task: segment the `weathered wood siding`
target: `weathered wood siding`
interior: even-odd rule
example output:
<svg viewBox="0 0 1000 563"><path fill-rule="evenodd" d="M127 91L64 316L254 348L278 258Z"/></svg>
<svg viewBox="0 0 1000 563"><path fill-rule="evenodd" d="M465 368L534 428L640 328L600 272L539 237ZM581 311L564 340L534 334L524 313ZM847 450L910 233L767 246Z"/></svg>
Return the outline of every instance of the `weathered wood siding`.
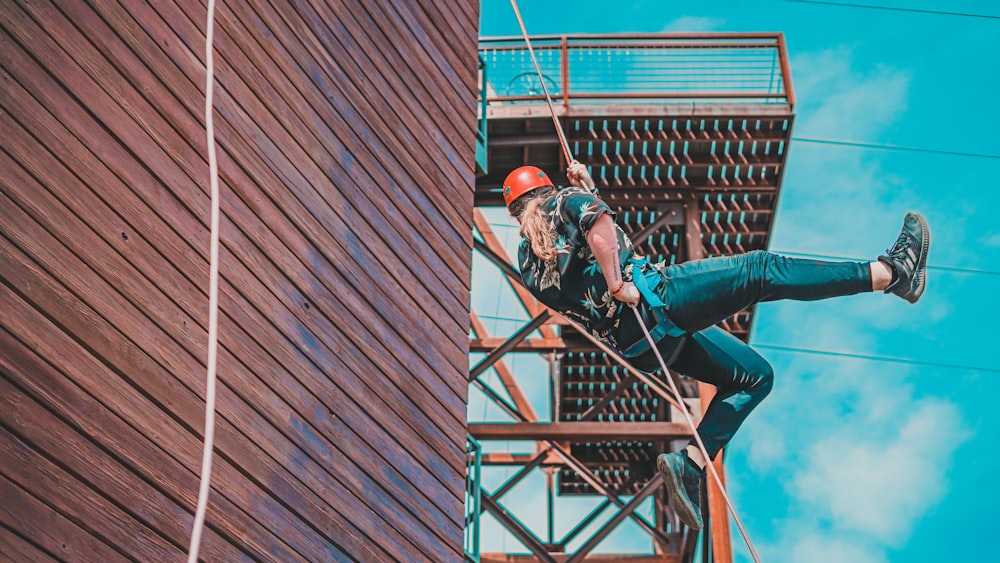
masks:
<svg viewBox="0 0 1000 563"><path fill-rule="evenodd" d="M224 0L218 6L216 28L216 121L222 188L221 304L218 413L213 488L201 556L210 561L453 561L461 559L462 540L478 11L478 1ZM203 111L205 6L203 2L101 0L0 1L0 560L147 561L183 560L197 497L203 431L208 309L209 184Z"/></svg>

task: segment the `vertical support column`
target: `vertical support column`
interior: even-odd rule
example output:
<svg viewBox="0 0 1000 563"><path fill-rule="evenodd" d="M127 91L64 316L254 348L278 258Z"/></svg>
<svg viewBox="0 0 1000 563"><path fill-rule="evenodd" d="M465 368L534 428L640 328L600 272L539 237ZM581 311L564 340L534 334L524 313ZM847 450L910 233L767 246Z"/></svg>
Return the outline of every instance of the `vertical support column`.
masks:
<svg viewBox="0 0 1000 563"><path fill-rule="evenodd" d="M684 197L685 229L685 246L688 261L701 259L705 257L704 247L701 237L701 218L700 207L697 196L694 190L689 190Z"/></svg>
<svg viewBox="0 0 1000 563"><path fill-rule="evenodd" d="M568 115L569 103L569 72L568 49L568 38L564 35L561 41L561 55L562 95L564 115Z"/></svg>
<svg viewBox="0 0 1000 563"><path fill-rule="evenodd" d="M732 563L731 540L727 506L714 479L707 479L708 503L710 518L708 532L711 545L712 558L715 563ZM685 241L688 260L697 260L705 257L704 245L701 239L699 201L695 192L691 191L685 195L684 205L685 209ZM699 382L699 391L702 415L716 393L715 386ZM724 484L726 479L722 461L725 452L721 452L713 464Z"/></svg>

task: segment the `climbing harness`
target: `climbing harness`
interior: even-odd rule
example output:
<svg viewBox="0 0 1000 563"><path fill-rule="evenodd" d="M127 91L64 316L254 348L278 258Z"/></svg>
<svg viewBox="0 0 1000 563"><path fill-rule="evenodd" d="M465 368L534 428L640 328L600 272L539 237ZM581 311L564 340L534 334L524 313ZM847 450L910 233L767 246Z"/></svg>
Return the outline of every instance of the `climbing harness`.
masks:
<svg viewBox="0 0 1000 563"><path fill-rule="evenodd" d="M641 269L637 275L633 269L633 283L652 310L657 323L653 328L659 339L674 346L670 351L671 361L676 358L686 338L683 333L667 316L665 303L650 289L646 275L650 273ZM631 306L645 339L645 346L640 346L634 357L643 353L649 349L653 350L661 367L663 376L668 382L675 399L677 408L682 412L691 430L699 449L706 460L711 459L698 433L697 428L680 393L667 368L668 364L664 359L657 345L657 341L646 326L638 307ZM538 62L535 56L527 30L517 4L517 0L510 1L520 26L522 34L537 74L567 163L573 162L571 150L562 129ZM709 461L705 467L712 476L750 551L755 563L760 563L759 557L714 465ZM580 331L588 336L590 332Z"/></svg>
<svg viewBox="0 0 1000 563"><path fill-rule="evenodd" d="M666 354L666 364L672 364L680 353L687 339L687 333L675 325L667 313L667 307L657 293L652 290L649 278L659 276L658 272L649 265L648 257L633 256L628 260L633 266L633 283L650 309L656 324L649 331L652 337L652 341L660 344L656 346L643 338L622 352L627 358L633 359L646 353L654 346L658 348L661 354ZM646 329L641 319L640 324Z"/></svg>
<svg viewBox="0 0 1000 563"><path fill-rule="evenodd" d="M213 94L214 72L213 49L215 0L208 0L207 11L206 42L206 97L205 104L206 130L210 175L211 201L209 320L204 443L198 502L189 548L188 563L197 563L207 507L213 456L216 385L218 305L219 226L220 218L218 170L213 118Z"/></svg>

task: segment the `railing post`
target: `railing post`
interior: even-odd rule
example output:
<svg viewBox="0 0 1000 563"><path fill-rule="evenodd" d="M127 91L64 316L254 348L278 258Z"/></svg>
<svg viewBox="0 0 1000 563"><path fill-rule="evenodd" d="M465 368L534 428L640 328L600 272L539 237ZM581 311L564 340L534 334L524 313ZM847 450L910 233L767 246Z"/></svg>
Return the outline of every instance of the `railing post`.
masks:
<svg viewBox="0 0 1000 563"><path fill-rule="evenodd" d="M480 557L480 521L482 509L481 500L481 470L482 448L478 442L470 434L467 438L467 476L465 517L464 560L468 563L479 563Z"/></svg>
<svg viewBox="0 0 1000 563"><path fill-rule="evenodd" d="M791 79L790 64L789 64L787 47L786 46L783 33L777 33L777 43L782 75L782 85L785 90L786 95L786 99L790 109L794 109L795 99L794 90Z"/></svg>
<svg viewBox="0 0 1000 563"><path fill-rule="evenodd" d="M568 110L569 106L569 73L568 50L568 40L567 36L563 36L561 42L561 62L562 84L562 95L564 110Z"/></svg>
<svg viewBox="0 0 1000 563"><path fill-rule="evenodd" d="M482 54L480 53L478 59L479 80L480 84L477 132L476 155L477 176L488 174L488 125L487 112L488 102L487 98L488 94L488 87L487 66Z"/></svg>

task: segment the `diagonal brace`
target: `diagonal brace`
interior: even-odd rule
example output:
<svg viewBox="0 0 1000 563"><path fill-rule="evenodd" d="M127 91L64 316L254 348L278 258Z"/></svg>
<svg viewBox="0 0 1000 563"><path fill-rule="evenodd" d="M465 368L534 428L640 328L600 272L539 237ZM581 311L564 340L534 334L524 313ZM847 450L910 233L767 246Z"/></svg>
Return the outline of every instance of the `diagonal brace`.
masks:
<svg viewBox="0 0 1000 563"><path fill-rule="evenodd" d="M488 511L492 513L497 520L520 541L541 561L547 563L556 563L554 559L549 555L548 551L541 541L529 530L512 514L504 508L490 495L483 491L482 493L482 501L483 505Z"/></svg>
<svg viewBox="0 0 1000 563"><path fill-rule="evenodd" d="M635 516L634 512L643 501L648 497L661 485L662 481L659 475L649 481L641 491L610 520L587 541L573 556L566 560L566 563L577 563L583 560L591 550L607 537L620 523L630 516Z"/></svg>
<svg viewBox="0 0 1000 563"><path fill-rule="evenodd" d="M470 381L475 379L504 355L515 347L526 338L532 332L545 323L551 316L550 310L544 310L512 336L503 344L492 351L471 370L469 377Z"/></svg>

